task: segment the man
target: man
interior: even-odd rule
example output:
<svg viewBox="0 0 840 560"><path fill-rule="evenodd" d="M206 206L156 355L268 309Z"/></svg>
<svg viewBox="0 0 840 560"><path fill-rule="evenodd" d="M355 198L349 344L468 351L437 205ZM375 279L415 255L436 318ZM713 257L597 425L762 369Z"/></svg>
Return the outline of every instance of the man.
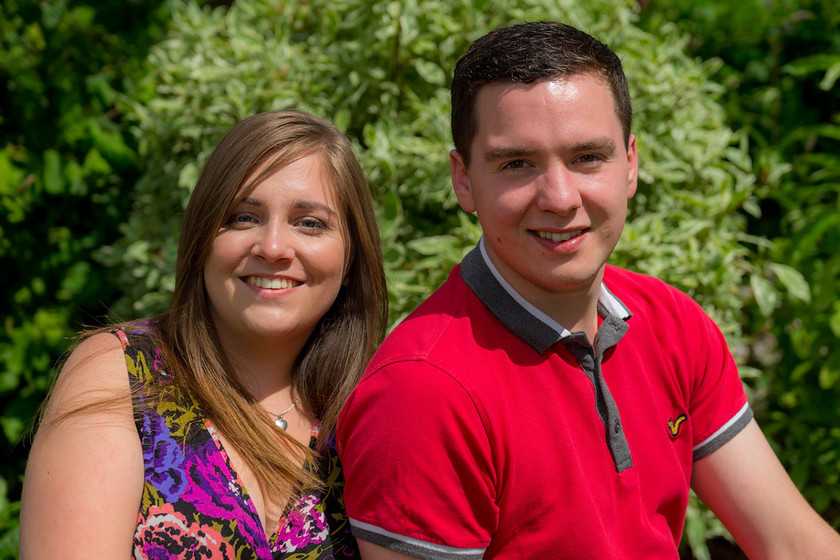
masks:
<svg viewBox="0 0 840 560"><path fill-rule="evenodd" d="M754 420L724 336L690 298L658 280L604 264L618 242L637 183L637 147L630 130L631 103L620 60L610 49L587 34L561 23L539 22L499 29L476 41L456 67L452 88L452 183L462 209L476 213L484 234L480 243L450 275L449 279L386 339L344 409L339 422L338 443L346 475L345 502L364 558L677 558L690 485L714 511L749 555L764 558L840 558L840 538L806 503L781 467Z"/></svg>

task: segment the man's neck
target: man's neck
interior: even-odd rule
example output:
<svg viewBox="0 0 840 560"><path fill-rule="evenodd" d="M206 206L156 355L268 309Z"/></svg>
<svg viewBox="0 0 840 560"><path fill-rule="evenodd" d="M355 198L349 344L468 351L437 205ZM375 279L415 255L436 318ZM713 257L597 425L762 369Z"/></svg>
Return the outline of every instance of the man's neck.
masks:
<svg viewBox="0 0 840 560"><path fill-rule="evenodd" d="M600 295L600 281L584 290L578 290L554 294L550 298L551 306L541 310L571 332L583 332L592 345L598 328L598 299Z"/></svg>
<svg viewBox="0 0 840 560"><path fill-rule="evenodd" d="M533 285L534 293L524 293L517 290L510 281L506 279L501 269L496 265L484 246L482 238L481 253L484 261L492 273L508 292L512 292L532 307L558 324L569 332L584 332L592 345L598 328L598 304L601 293L601 288L605 265L601 269L590 282L564 290L552 291L541 290Z"/></svg>

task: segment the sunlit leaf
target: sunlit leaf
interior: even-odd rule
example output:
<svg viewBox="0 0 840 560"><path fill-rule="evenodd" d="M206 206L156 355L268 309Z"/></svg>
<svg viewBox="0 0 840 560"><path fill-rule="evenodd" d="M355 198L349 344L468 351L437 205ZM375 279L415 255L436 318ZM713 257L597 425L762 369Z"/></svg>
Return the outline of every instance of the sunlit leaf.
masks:
<svg viewBox="0 0 840 560"><path fill-rule="evenodd" d="M775 275L788 292L793 296L803 301L807 302L811 300L810 286L802 274L791 266L778 263L768 263L768 267Z"/></svg>
<svg viewBox="0 0 840 560"><path fill-rule="evenodd" d="M761 273L755 273L750 276L750 285L756 302L764 316L769 317L777 306L778 296L771 282L765 278Z"/></svg>

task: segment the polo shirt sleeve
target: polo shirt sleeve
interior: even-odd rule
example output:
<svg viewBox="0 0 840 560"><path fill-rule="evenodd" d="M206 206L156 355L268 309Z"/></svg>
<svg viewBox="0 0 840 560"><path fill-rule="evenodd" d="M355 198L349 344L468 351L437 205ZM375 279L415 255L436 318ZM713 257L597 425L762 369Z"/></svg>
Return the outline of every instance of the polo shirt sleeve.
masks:
<svg viewBox="0 0 840 560"><path fill-rule="evenodd" d="M708 455L722 446L740 432L753 417L736 364L723 334L714 322L697 303L687 296L680 293L684 311L681 315L683 333L690 347L689 356L694 363L690 406L693 429L692 457L696 461Z"/></svg>
<svg viewBox="0 0 840 560"><path fill-rule="evenodd" d="M416 557L431 559L481 559L498 522L491 445L479 410L467 390L447 373L421 360L391 363L368 373L347 402L340 416L337 431L337 444L346 480L344 499L353 534L358 538Z"/></svg>

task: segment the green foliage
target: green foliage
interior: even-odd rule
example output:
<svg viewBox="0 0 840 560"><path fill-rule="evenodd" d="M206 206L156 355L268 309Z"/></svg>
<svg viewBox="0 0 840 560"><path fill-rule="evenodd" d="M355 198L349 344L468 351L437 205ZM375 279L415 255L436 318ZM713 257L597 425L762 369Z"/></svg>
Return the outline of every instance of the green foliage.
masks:
<svg viewBox="0 0 840 560"><path fill-rule="evenodd" d="M757 173L756 205L760 212L748 216L747 232L755 244L754 268L749 285L755 299L742 322L751 336L746 361L762 374L753 382L759 401L758 418L792 477L807 499L836 528L840 526L840 433L835 420L840 414L840 309L835 298L840 279L840 211L840 91L836 86L840 70L840 7L832 0L782 0L768 3L757 0L734 3L710 3L693 0L671 0L657 3L657 9L645 14L645 27L654 30L675 19L691 37L691 50L705 59L719 59L718 79L728 86L723 99L730 121L746 134Z"/></svg>
<svg viewBox="0 0 840 560"><path fill-rule="evenodd" d="M17 519L28 428L47 389L52 368L80 324L104 313L109 302L117 297L120 288L108 272L91 259L91 251L113 239L127 209L135 156L112 105L130 57L144 55L138 48L154 34L152 14L139 2L33 2L6 0L0 8L0 121L0 260L4 272L0 288L5 295L0 306L0 445L5 458L0 469L0 559L17 557Z"/></svg>
<svg viewBox="0 0 840 560"><path fill-rule="evenodd" d="M636 93L644 183L634 207L634 220L615 260L661 275L691 292L716 312L729 333L738 336L736 316L742 302L734 288L749 265L737 238L745 222L731 211L751 202L750 162L713 97L721 91L707 79L710 69L684 56L680 37L674 32L662 37L645 34L632 25L631 2L601 1L602 10L584 9L571 2L520 2L513 8L494 2L313 2L302 4L254 2L233 5L230 9L203 10L191 4L178 5L169 37L150 52L149 73L125 102L147 171L135 190L136 203L123 239L102 253L103 261L123 269L123 285L135 286L126 299L136 314L160 310L171 284L177 221L171 218L182 208L199 166L224 130L251 112L298 106L332 118L355 142L378 197L395 320L420 302L478 238L476 222L457 211L448 176L448 79L455 62L471 41L493 27L519 21L553 17L574 23L604 38L623 53Z"/></svg>
<svg viewBox="0 0 840 560"><path fill-rule="evenodd" d="M119 270L127 293L119 310L132 315L160 311L171 289L178 214L183 207L200 165L220 136L237 121L254 112L295 106L331 118L355 143L377 196L394 323L405 315L444 280L449 271L474 244L481 233L473 217L459 211L449 184L448 82L456 61L472 40L494 27L524 20L555 19L566 21L599 36L622 54L634 93L641 167L639 192L631 205L631 219L613 262L659 276L694 295L716 318L740 357L747 352L740 320L752 277L760 285L761 303L767 310L783 301L778 291L785 281L803 298L803 284L794 270L775 264L783 280L769 281L751 259L757 247L766 248L763 240L747 238L747 216L758 215L755 178L745 136L729 129L721 99L725 89L710 80L720 63L701 63L686 55L686 41L673 26L651 35L634 25L633 2L602 0L583 6L570 0L508 3L488 1L373 2L357 0L280 3L265 0L234 4L230 9L204 10L190 3L176 4L170 34L149 53L149 72L122 103L139 146L145 172L135 188L133 209L121 240L99 252L103 262ZM720 525L692 501L687 539L696 557L708 557L704 539L723 533Z"/></svg>
<svg viewBox="0 0 840 560"><path fill-rule="evenodd" d="M63 0L37 3L9 0L0 7L0 78L9 94L0 99L0 257L6 265L0 349L0 442L13 458L0 469L0 559L14 556L18 495L25 447L17 444L48 384L49 371L75 329L109 311L125 319L162 311L172 290L179 218L201 166L220 137L236 122L257 111L296 107L330 118L353 140L376 194L394 324L437 287L481 234L474 217L459 211L449 183L449 79L457 59L474 39L495 27L525 20L554 19L569 22L603 39L622 55L633 93L641 168L639 188L614 263L659 276L691 294L718 320L742 365L765 425L807 497L831 519L839 519L840 433L828 423L840 413L840 309L833 296L840 264L833 250L840 236L837 148L840 120L824 108L837 106L837 9L828 1L776 1L776 10L757 9L759 0L736 4L683 0L659 1L637 26L637 3L630 0L523 0L513 3L496 0L310 0L306 2L255 0L211 8L198 1L176 0L152 10L141 0L93 2ZM705 541L726 531L692 498L685 530L687 544L695 558L709 558Z"/></svg>

